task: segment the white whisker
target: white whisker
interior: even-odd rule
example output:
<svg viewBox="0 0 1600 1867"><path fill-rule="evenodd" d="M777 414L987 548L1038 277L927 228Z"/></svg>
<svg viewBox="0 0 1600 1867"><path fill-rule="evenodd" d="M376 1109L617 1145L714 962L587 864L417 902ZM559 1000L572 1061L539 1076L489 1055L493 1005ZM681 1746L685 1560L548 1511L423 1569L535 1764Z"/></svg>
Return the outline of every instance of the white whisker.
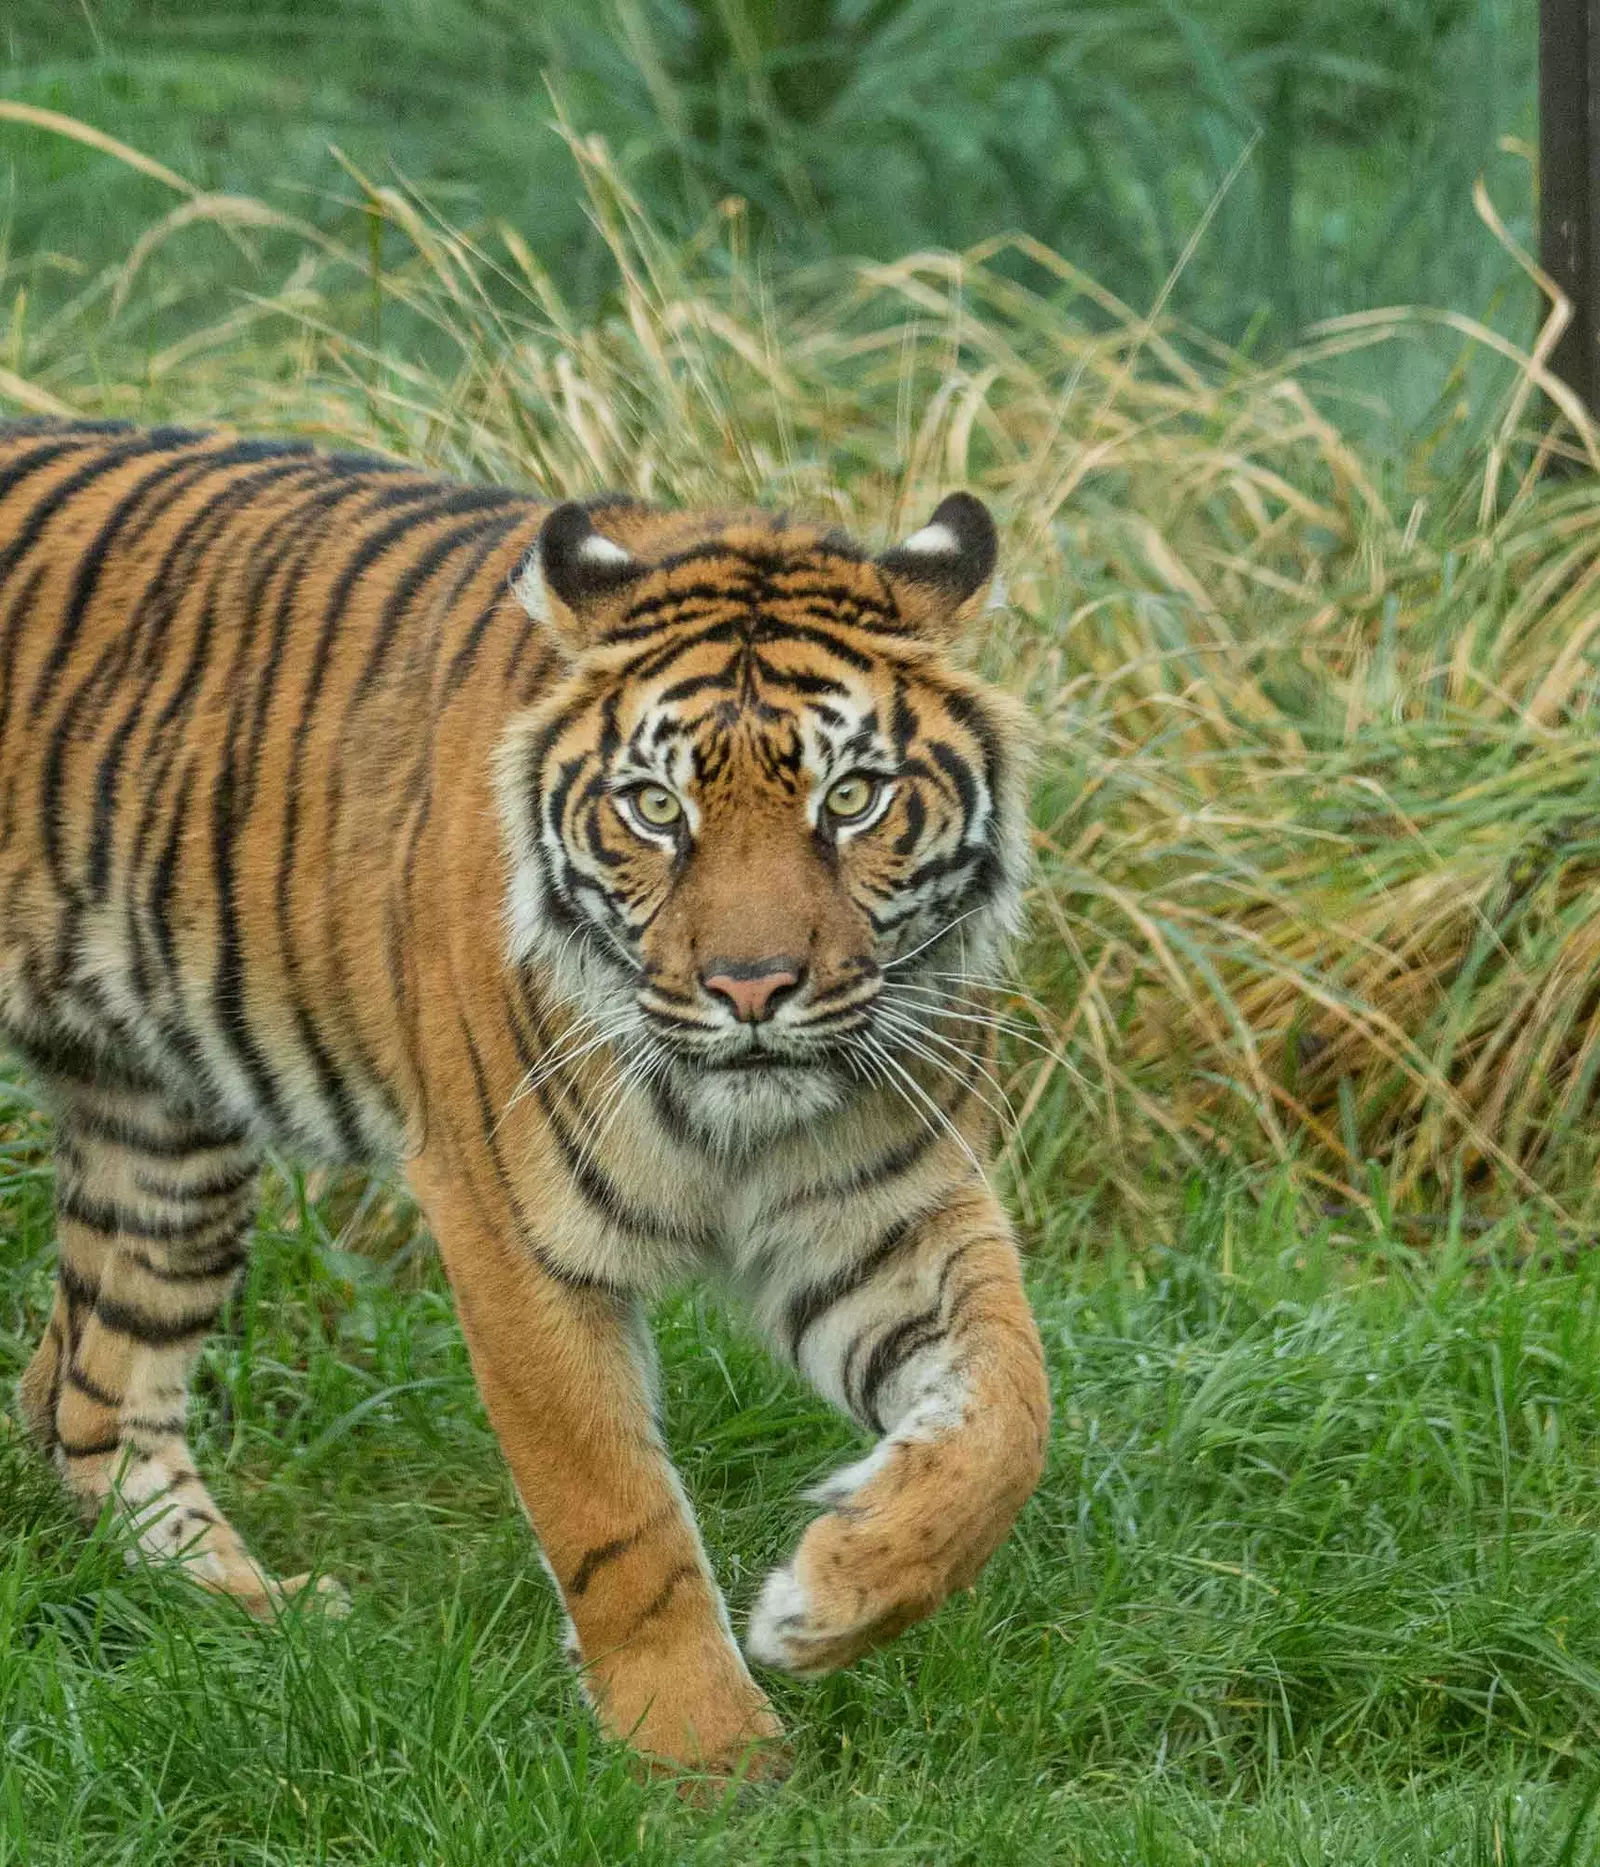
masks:
<svg viewBox="0 0 1600 1867"><path fill-rule="evenodd" d="M951 994L937 990L887 982L882 989L884 998L932 1000L932 1005L907 1004L904 1009L933 1012L960 1022L983 1026L1027 1042L1038 1044L1038 1038L1017 1021L1008 1019L978 1007L974 1001L952 1000ZM955 1008L958 1003L967 1008L959 1010Z"/></svg>
<svg viewBox="0 0 1600 1867"><path fill-rule="evenodd" d="M982 912L982 907L969 910L947 923L915 947L885 964L882 969L885 973L901 966L945 937L963 922Z"/></svg>
<svg viewBox="0 0 1600 1867"><path fill-rule="evenodd" d="M869 1036L865 1041L865 1048L892 1072L899 1083L910 1090L932 1115L935 1130L941 1127L948 1131L967 1156L975 1170L981 1175L982 1167L970 1145L945 1112L926 1092L910 1073L874 1038Z"/></svg>
<svg viewBox="0 0 1600 1867"><path fill-rule="evenodd" d="M542 1057L538 1065L526 1072L513 1091L495 1125L495 1133L519 1103L527 1096L534 1093L559 1072L636 1027L635 1015L630 1007L603 1028L590 1013L581 1010L574 1026L565 1031L555 1048Z"/></svg>
<svg viewBox="0 0 1600 1867"><path fill-rule="evenodd" d="M638 1087L639 1079L634 1073L633 1063L649 1045L650 1039L641 1033L631 1045L614 1055L615 1076L604 1098L599 1101L585 1123L586 1133L578 1151L576 1167L580 1172L587 1161L598 1165L601 1145L628 1103L630 1090Z"/></svg>
<svg viewBox="0 0 1600 1867"><path fill-rule="evenodd" d="M921 1026L885 1019L885 1028L908 1050L919 1057L942 1076L953 1082L962 1083L995 1117L1004 1129L1016 1130L1017 1125L1016 1111L1004 1087L987 1068L953 1042ZM974 1066L977 1074L990 1084L1000 1099L999 1103L959 1075L948 1061L928 1046L937 1044L962 1062Z"/></svg>

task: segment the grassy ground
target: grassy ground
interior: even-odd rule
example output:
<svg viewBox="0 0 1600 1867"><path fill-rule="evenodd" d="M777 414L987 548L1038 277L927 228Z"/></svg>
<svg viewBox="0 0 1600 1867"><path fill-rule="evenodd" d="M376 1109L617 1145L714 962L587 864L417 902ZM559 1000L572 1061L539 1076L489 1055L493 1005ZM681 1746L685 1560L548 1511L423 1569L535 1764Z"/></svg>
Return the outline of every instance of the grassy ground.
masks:
<svg viewBox="0 0 1600 1867"><path fill-rule="evenodd" d="M874 539L913 523L952 484L982 489L1003 519L1010 598L979 647L1039 717L1038 881L1012 1006L1043 1045L1010 1057L1024 1140L1011 1161L1061 1404L1051 1474L978 1592L839 1682L780 1695L800 1743L794 1783L718 1814L690 1813L594 1745L555 1655L553 1610L478 1407L438 1273L386 1195L274 1180L253 1279L205 1364L198 1448L226 1503L275 1567L326 1564L354 1585L352 1619L255 1630L85 1538L26 1449L0 1441L0 1862L711 1861L1549 1862L1592 1859L1589 1788L1600 1781L1600 1265L1592 1258L1600 1040L1598 483L1542 473L1554 456L1600 462L1588 424L1544 425L1541 365L1465 319L1423 312L1330 325L1270 368L1024 242L860 267L753 267L738 214L694 244L662 237L608 153L575 138L575 174L607 280L593 301L558 287L514 226L465 235L401 188L357 181L331 222L140 172L173 211L61 300L30 296L38 252L7 262L0 363L3 406L214 420L383 448L447 471L571 494L610 484L674 501L756 497L835 513ZM690 1294L662 1317L675 1442L736 1610L804 1520L794 1495L850 1438ZM38 1123L1 1110L0 1378L20 1369L49 1295L47 1178ZM1384 398L1409 345L1449 391L1419 427Z"/></svg>
<svg viewBox="0 0 1600 1867"><path fill-rule="evenodd" d="M800 1758L793 1782L711 1813L684 1809L667 1786L638 1783L594 1740L557 1654L556 1612L481 1412L438 1273L385 1200L308 1202L303 1184L274 1176L250 1282L204 1362L196 1436L203 1467L260 1552L280 1569L325 1565L352 1584L353 1616L260 1629L158 1574L135 1573L70 1517L49 1473L23 1444L0 1444L0 1863L218 1863L780 1862L1537 1863L1594 1858L1586 1813L1600 1770L1600 1617L1594 1612L1600 1503L1600 1261L1528 1273L1491 1264L1496 1238L1446 1242L1424 1261L1382 1235L1305 1234L1286 1205L1193 1189L1175 1251L1113 1248L1035 1265L1034 1289L1056 1376L1059 1420L1047 1482L978 1588L883 1654L817 1689L778 1688ZM692 1295L661 1315L673 1440L736 1614L804 1518L795 1493L849 1447L851 1435ZM51 1264L43 1125L20 1114L0 1162L0 1377L16 1374L45 1314Z"/></svg>

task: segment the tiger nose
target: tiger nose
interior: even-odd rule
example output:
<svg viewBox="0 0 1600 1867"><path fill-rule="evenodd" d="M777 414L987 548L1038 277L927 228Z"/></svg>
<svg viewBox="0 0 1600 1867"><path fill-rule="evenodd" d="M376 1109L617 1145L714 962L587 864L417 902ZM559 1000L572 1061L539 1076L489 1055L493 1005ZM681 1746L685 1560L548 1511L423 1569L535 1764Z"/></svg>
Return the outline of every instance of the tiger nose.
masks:
<svg viewBox="0 0 1600 1867"><path fill-rule="evenodd" d="M758 1023L769 1017L779 996L799 985L804 971L803 962L785 955L749 962L718 960L700 976L705 990L728 1000L741 1022Z"/></svg>

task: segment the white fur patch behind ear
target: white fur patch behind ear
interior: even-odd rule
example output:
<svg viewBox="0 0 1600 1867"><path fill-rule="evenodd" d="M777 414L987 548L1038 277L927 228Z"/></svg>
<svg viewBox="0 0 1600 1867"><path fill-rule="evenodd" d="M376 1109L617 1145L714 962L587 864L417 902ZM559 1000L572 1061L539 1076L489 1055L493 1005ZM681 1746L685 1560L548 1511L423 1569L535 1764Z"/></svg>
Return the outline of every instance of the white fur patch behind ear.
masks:
<svg viewBox="0 0 1600 1867"><path fill-rule="evenodd" d="M550 599L544 578L538 550L530 549L510 579L511 592L534 621L547 624L550 619Z"/></svg>
<svg viewBox="0 0 1600 1867"><path fill-rule="evenodd" d="M544 571L540 546L536 544L527 553L510 579L510 589L530 617L541 624L551 622L551 595ZM592 533L581 541L570 556L577 565L602 570L614 570L633 562L632 553L599 533Z"/></svg>
<svg viewBox="0 0 1600 1867"><path fill-rule="evenodd" d="M961 541L951 528L941 523L930 523L903 540L898 549L902 552L931 556L957 556L962 548Z"/></svg>

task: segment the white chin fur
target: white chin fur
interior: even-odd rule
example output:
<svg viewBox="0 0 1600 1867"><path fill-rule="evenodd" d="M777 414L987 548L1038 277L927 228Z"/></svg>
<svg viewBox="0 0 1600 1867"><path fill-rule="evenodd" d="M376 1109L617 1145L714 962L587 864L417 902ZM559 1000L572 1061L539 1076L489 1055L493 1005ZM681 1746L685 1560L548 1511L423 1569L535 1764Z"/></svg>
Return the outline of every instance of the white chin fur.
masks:
<svg viewBox="0 0 1600 1867"><path fill-rule="evenodd" d="M703 1133L727 1146L738 1147L769 1140L793 1128L809 1123L843 1105L846 1087L830 1071L799 1067L773 1072L771 1076L753 1072L706 1072L687 1066L678 1073L678 1085L690 1119Z"/></svg>

